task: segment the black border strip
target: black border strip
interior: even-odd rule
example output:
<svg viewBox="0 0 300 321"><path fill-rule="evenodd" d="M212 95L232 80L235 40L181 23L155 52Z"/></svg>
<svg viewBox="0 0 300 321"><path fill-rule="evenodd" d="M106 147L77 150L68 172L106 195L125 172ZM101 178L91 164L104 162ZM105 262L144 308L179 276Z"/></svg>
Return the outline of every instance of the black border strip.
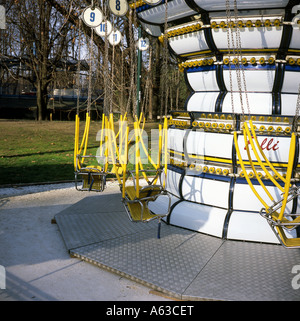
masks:
<svg viewBox="0 0 300 321"><path fill-rule="evenodd" d="M228 198L228 211L225 217L224 222L222 235L222 239L226 239L227 238L229 223L231 216L231 215L233 212L233 196L235 183L236 179L233 177L232 176L230 183L229 193Z"/></svg>

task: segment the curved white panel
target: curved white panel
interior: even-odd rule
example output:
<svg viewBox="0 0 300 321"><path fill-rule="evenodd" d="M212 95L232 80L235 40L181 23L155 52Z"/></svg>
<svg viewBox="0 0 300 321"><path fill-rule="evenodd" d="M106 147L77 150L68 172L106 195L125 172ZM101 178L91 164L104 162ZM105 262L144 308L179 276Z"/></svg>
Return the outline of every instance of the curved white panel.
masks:
<svg viewBox="0 0 300 321"><path fill-rule="evenodd" d="M202 68L197 68L203 70L199 71L191 72L187 72L187 79L191 87L194 91L207 91L205 92L211 91L215 91L219 90L219 89L216 77L216 72L215 68L206 68L202 69Z"/></svg>
<svg viewBox="0 0 300 321"><path fill-rule="evenodd" d="M193 14L197 13L189 7L185 2L184 0L174 0L169 2L168 3L168 8L167 13L168 17L168 21L173 21L171 20L179 19ZM150 23L161 24L163 24L165 20L165 4L161 4L161 5L156 6L144 11L138 13L138 17Z"/></svg>
<svg viewBox="0 0 300 321"><path fill-rule="evenodd" d="M282 90L283 93L298 93L299 89L300 79L300 66L289 66L287 65L285 70L283 83Z"/></svg>
<svg viewBox="0 0 300 321"><path fill-rule="evenodd" d="M263 68L260 66L249 68L244 67L244 72L246 84L246 90L254 92L272 92L273 87L274 83L275 73L275 64L273 68ZM229 70L229 68L223 68L223 76L224 82L228 91L230 91L230 72L232 77L232 91L239 91L238 80L238 75L243 79L242 71L240 73L235 69ZM244 91L244 82L242 81L241 86Z"/></svg>
<svg viewBox="0 0 300 321"><path fill-rule="evenodd" d="M184 152L183 145L184 136L186 132L186 130L177 129L173 128L169 128L168 131L168 138L167 136L168 141L167 144L169 149L177 151L182 153Z"/></svg>
<svg viewBox="0 0 300 321"><path fill-rule="evenodd" d="M165 195L161 195L153 202L149 202L148 205L149 210L152 212L156 214L160 214L167 213L168 209L169 201L169 197ZM179 198L173 195L170 195L171 201L171 206L176 203L179 199Z"/></svg>
<svg viewBox="0 0 300 321"><path fill-rule="evenodd" d="M221 108L223 113L237 113L271 115L275 111L274 107L281 107L280 115L294 115L297 102L300 68L297 64L291 65L290 57L297 60L300 47L300 27L294 23L290 45L281 61L276 61L276 64L254 65L245 65L244 73L247 86L239 92L237 76L233 66L232 88L230 88L229 71L226 65L216 67L219 57L213 57L205 37L209 37L210 30L204 31L209 25L205 26L200 30L168 38L171 50L183 58L205 59L209 56L214 59L215 65L203 65L186 69L186 79L193 92L186 103L187 111L213 112ZM166 188L172 195L172 202L175 206L170 217L171 224L219 237L226 231L228 239L273 243L279 243L267 221L258 214L263 205L243 178L235 178L235 184L230 192L231 178L209 174L193 176L195 172L169 165L167 177ZM244 27L239 29L242 56L249 60L252 56L258 59L263 56L267 61L270 55L275 58L281 45L287 43L289 39L282 39L284 27L282 23L285 7L293 2L287 0L237 0L239 20L266 20L268 15L278 17L281 22L281 26L259 27ZM213 132L195 127L191 129L179 129L169 128L168 133L168 148L174 161L184 159L185 152L193 159L211 166L232 165L233 135L217 129ZM257 135L262 148L269 160L281 167L287 164L291 137L285 136ZM144 10L145 6L137 10L138 16L148 23L150 34L161 35L158 25L152 28L150 24L163 24L165 20L165 3ZM207 11L214 22L226 21L225 0L195 0L195 4ZM175 0L168 3L168 21L172 21L197 14L184 0ZM228 54L227 28L211 28L212 37L210 45L214 42L225 58ZM275 200L282 198L281 191L268 180L264 180L266 187ZM150 210L161 211L166 207L166 197L161 197L149 205ZM258 193L269 206L273 203L257 180L252 180ZM239 135L238 142L243 159L249 163L243 135ZM224 83L228 92L218 86L222 80L221 73L223 67ZM287 206L287 212L292 210L292 201ZM252 160L256 160L255 155L250 147ZM233 13L234 0L229 1ZM227 210L232 201L233 212ZM179 21L181 28L187 19ZM228 225L224 226L225 218L229 218ZM175 205L181 196L185 199ZM234 31L234 43L238 40ZM281 68L286 59L285 70ZM238 173L242 168L237 164ZM277 101L278 95L281 95L281 100ZM281 91L273 93L273 89ZM278 73L274 70L278 66ZM300 207L298 199L298 211ZM176 28L173 24L171 29ZM250 110L247 108L248 101Z"/></svg>
<svg viewBox="0 0 300 321"><path fill-rule="evenodd" d="M280 244L277 238L267 222L259 213L251 212L247 212L233 211L230 217L227 234L227 239L232 239L250 241L262 242Z"/></svg>
<svg viewBox="0 0 300 321"><path fill-rule="evenodd" d="M258 28L244 28L240 29L240 36L242 52L248 49L261 49L278 48L280 45L282 33L282 27L270 27L268 28L262 27ZM217 29L212 29L213 38L218 49L223 49L227 51L228 50L227 33L227 29L215 28ZM234 33L234 40L236 37L236 32L232 32Z"/></svg>
<svg viewBox="0 0 300 321"><path fill-rule="evenodd" d="M141 22L142 25L144 30L149 34L152 36L157 37L158 37L162 34L160 26L159 26L148 24Z"/></svg>
<svg viewBox="0 0 300 321"><path fill-rule="evenodd" d="M188 154L203 155L210 157L219 157L229 159L232 157L232 153L233 135L229 134L225 134L206 132L200 129L195 131L190 131L187 137L186 142L186 150Z"/></svg>
<svg viewBox="0 0 300 321"><path fill-rule="evenodd" d="M285 7L287 5L288 1L289 0L265 0L267 1L261 0L256 0L250 1L246 0L248 1L237 1L237 7L239 10L244 9L257 9ZM195 0L195 3L200 7L205 10L210 11L221 11L225 10L225 1L223 0ZM230 7L233 8L234 6L234 1L230 0Z"/></svg>
<svg viewBox="0 0 300 321"><path fill-rule="evenodd" d="M170 46L174 52L178 55L183 55L191 53L196 53L200 51L204 51L209 49L208 45L207 45L203 30L200 30L195 32L169 38L169 42Z"/></svg>
<svg viewBox="0 0 300 321"><path fill-rule="evenodd" d="M293 29L293 31L291 39L290 46L288 46L292 49L299 49L300 47L300 30L299 26L294 26Z"/></svg>
<svg viewBox="0 0 300 321"><path fill-rule="evenodd" d="M167 173L166 190L175 196L179 198L180 198L179 187L180 177L181 179L181 173L178 172L174 170L169 169L168 168Z"/></svg>
<svg viewBox="0 0 300 321"><path fill-rule="evenodd" d="M219 96L219 92L206 92L208 93L200 92L196 92L191 96L189 98L187 104L187 111L197 111L210 112L215 111L215 108L218 96Z"/></svg>
<svg viewBox="0 0 300 321"><path fill-rule="evenodd" d="M222 237L223 228L224 222L226 216L227 210L209 206L193 203L187 201L183 201L176 205L171 214L170 219L170 224L176 225L196 231L213 235L218 237Z"/></svg>
<svg viewBox="0 0 300 321"><path fill-rule="evenodd" d="M272 93L247 93L250 110L252 114L264 114L268 115L272 114L272 107L273 103L272 98ZM231 96L230 92L226 94L224 99L222 108L222 112L228 112L228 113L232 112ZM235 92L233 93L234 109L234 113L242 113L241 102L240 94ZM242 97L244 112L248 113L245 93L242 93Z"/></svg>
<svg viewBox="0 0 300 321"><path fill-rule="evenodd" d="M287 115L294 116L295 114L297 103L298 94L281 94L281 114L283 115Z"/></svg>
<svg viewBox="0 0 300 321"><path fill-rule="evenodd" d="M291 137L273 136L268 135L264 136L257 135L257 140L261 147L265 155L270 162L275 163L282 163L287 164L289 155L290 143ZM248 158L247 151L245 145L244 136L240 134L238 138L238 143L242 159L248 162ZM249 141L249 149L252 160L256 162L256 158ZM260 159L263 160L263 156L258 152Z"/></svg>
<svg viewBox="0 0 300 321"><path fill-rule="evenodd" d="M236 210L257 211L258 213L264 206L260 201L255 195L247 183L241 184L237 182L234 186L233 197L233 209ZM254 185L255 189L259 194L262 199L270 206L273 204L261 185ZM276 200L274 201L281 199L281 193L279 189L273 186L267 186L268 190L272 196ZM287 212L290 212L292 204L290 202L287 207Z"/></svg>
<svg viewBox="0 0 300 321"><path fill-rule="evenodd" d="M228 208L229 191L230 183L229 181L221 181L210 179L193 176L189 176L185 175L183 179L182 186L182 195L185 200L191 201L208 205L220 207L224 208Z"/></svg>

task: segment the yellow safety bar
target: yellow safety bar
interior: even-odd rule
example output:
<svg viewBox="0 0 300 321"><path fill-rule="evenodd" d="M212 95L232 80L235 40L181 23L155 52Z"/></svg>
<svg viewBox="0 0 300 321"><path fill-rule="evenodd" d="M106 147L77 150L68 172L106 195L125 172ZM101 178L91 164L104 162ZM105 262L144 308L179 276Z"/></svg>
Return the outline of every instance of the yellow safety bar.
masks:
<svg viewBox="0 0 300 321"><path fill-rule="evenodd" d="M281 210L278 216L277 215L277 220L282 221L291 185L290 183L294 161L295 150L296 146L296 137L295 133L292 133L289 154L287 171L286 178L285 178L276 170L263 152L258 142L254 129L252 121L249 121L251 128L252 135L250 132L247 124L245 121L243 131L244 135L244 139L249 162L254 173L256 178L272 202L274 202L274 199L262 181L259 175L256 170L252 160L249 148L248 142L250 142L252 148L258 162L261 167L277 188L279 188L284 194ZM234 140L236 148L239 161L246 179L250 187L254 193L262 203L267 210L269 207L265 201L261 197L255 189L253 185L245 168L238 145L237 138L237 134L235 131L234 136ZM283 188L277 181L276 181L266 168L262 162L253 141L254 140L260 152L264 159L271 168L277 175L285 184Z"/></svg>
<svg viewBox="0 0 300 321"><path fill-rule="evenodd" d="M269 224L272 228L277 237L284 246L288 248L300 248L300 238L287 238L284 232L283 228L292 229L300 224L300 215L296 213L296 217L294 220L290 220L285 217L285 213L287 202L289 202L294 196L290 197L291 193L290 189L291 185L291 180L294 163L296 147L296 134L292 132L291 137L286 178L281 175L276 176L284 182L284 187L282 188L278 183L274 186L280 186L280 190L283 191L283 196L282 200L275 202L272 196L268 191L256 170L253 162L251 158L248 142L250 143L260 166L264 169L253 142L254 140L260 152L267 164L272 165L266 157L259 145L257 139L252 122L251 120L250 123L251 131L253 136L253 141L247 123L245 121L243 131L245 144L250 165L258 181L270 199L274 203L270 207L260 195L254 187L245 168L244 162L241 156L240 150L238 145L237 132L234 132L234 141L239 161L248 184L253 192L260 201L264 207L260 212L262 216L266 218ZM286 214L288 217L294 214ZM276 169L272 166L269 166L273 169ZM280 209L280 213L276 211ZM295 193L295 196L299 194ZM263 214L265 210L266 214ZM275 170L277 174L279 173Z"/></svg>
<svg viewBox="0 0 300 321"><path fill-rule="evenodd" d="M262 181L260 176L257 172L254 165L252 160L248 143L247 136L248 135L244 135L244 139L247 153L250 164L253 171L257 180L258 180L260 184L263 188L264 190L271 200L272 201L274 201L274 199L268 190L265 185Z"/></svg>
<svg viewBox="0 0 300 321"><path fill-rule="evenodd" d="M281 221L282 221L284 214L285 209L290 188L290 184L292 173L294 163L294 159L296 146L296 137L295 133L292 133L291 138L289 154L288 165L286 177L285 189L283 198L281 210L279 214L278 220Z"/></svg>
<svg viewBox="0 0 300 321"><path fill-rule="evenodd" d="M268 205L262 198L256 190L253 185L246 171L243 160L241 155L240 150L238 146L237 132L234 132L234 142L236 147L236 151L238 156L239 162L241 166L246 179L248 184L253 192L263 205L266 208L270 207Z"/></svg>
<svg viewBox="0 0 300 321"><path fill-rule="evenodd" d="M80 119L78 115L76 115L75 122L75 133L74 152L74 166L75 170L81 168L81 166L80 162L77 162L77 155L81 154L83 148L84 148L83 155L87 154L86 153L88 142L89 133L90 121L90 117L89 113L86 113L86 118L85 127L81 143L79 149L79 129ZM82 164L84 161L84 156L81 161Z"/></svg>
<svg viewBox="0 0 300 321"><path fill-rule="evenodd" d="M166 184L167 170L168 161L167 152L167 141L168 125L168 121L166 117L164 120L164 124L163 137L162 141L164 144L164 157L165 155L164 164L164 168L165 172L163 184L164 189Z"/></svg>
<svg viewBox="0 0 300 321"><path fill-rule="evenodd" d="M127 125L125 135L125 141L124 154L120 161L121 163L123 174L123 180L122 197L124 200L125 196L125 187L126 175L126 171L128 159L128 140L129 132L129 128Z"/></svg>
<svg viewBox="0 0 300 321"><path fill-rule="evenodd" d="M79 137L79 122L80 120L78 115L76 113L75 122L75 133L74 150L74 170L78 169L77 168L77 157L78 153Z"/></svg>
<svg viewBox="0 0 300 321"><path fill-rule="evenodd" d="M258 153L253 141L252 136L250 133L248 126L246 122L244 122L244 136L246 133L247 138L248 138L254 153L259 164L267 176L274 184L276 186L283 192L284 192L284 188L277 182L269 172L261 160ZM259 146L255 133L255 131L253 136ZM264 155L263 157L266 159L265 155L264 154L262 150L260 150L263 155ZM251 121L250 122L251 124Z"/></svg>
<svg viewBox="0 0 300 321"><path fill-rule="evenodd" d="M259 151L263 157L265 161L267 164L278 177L284 182L287 180L279 173L268 159L264 153L259 143L258 142L255 132L254 126L252 120L249 121L250 124L252 135L255 141L257 147Z"/></svg>

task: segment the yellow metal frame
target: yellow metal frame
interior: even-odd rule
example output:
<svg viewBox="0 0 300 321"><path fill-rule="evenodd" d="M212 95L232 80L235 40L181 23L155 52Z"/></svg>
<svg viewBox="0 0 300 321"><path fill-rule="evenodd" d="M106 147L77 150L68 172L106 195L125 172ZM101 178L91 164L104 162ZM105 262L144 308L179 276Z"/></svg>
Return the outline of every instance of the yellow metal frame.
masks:
<svg viewBox="0 0 300 321"><path fill-rule="evenodd" d="M79 135L79 116L77 115L75 121L74 165L75 171L75 178L80 175L84 178L83 189L91 189L90 180L101 186L101 179L105 179L106 174L114 174L118 181L121 189L123 202L130 219L136 221L146 222L155 219L160 220L164 216L168 215L170 210L171 198L165 190L167 170L167 139L168 121L165 117L163 126L159 124L159 150L157 162L154 161L149 154L142 137L145 124L145 119L142 113L139 118L135 118L133 135L129 138L129 125L122 123L127 120L126 114L120 117L121 125L116 133L114 126L113 113L106 117L103 113L102 122L102 128L100 140L100 157L105 157L105 163L102 167L83 166L85 158L98 156L86 155L89 134L90 122L90 116L87 112L85 127L81 142L79 147L80 138ZM148 208L148 203L156 200L161 195L167 195L169 199L168 209L166 213L153 214ZM135 138L135 166L133 171L127 170L129 144ZM142 163L140 155L142 149L153 169L145 170ZM148 186L141 186L140 181L140 174L146 181ZM133 180L134 186L128 186L127 182L131 174ZM163 171L164 173L163 183L160 176ZM165 163L162 169L162 159L163 155ZM103 139L105 139L105 148L103 148ZM161 185L157 184L159 178ZM111 165L111 170L109 171L109 165ZM153 179L153 172L156 173Z"/></svg>
<svg viewBox="0 0 300 321"><path fill-rule="evenodd" d="M167 152L167 129L168 123L166 118L165 118L163 127L159 125L159 150L157 163L151 158L143 140L142 135L144 124L141 117L134 122L135 154L135 165L134 170L127 172L127 177L125 177L126 168L126 164L124 164L123 172L122 193L123 202L127 213L131 221L136 222L148 222L157 218L159 223L158 233L158 237L160 237L160 222L161 218L168 215L170 211L171 201L170 195L166 192L165 188L166 172L167 166L165 165L163 170L161 167L162 155ZM153 213L149 210L148 205L149 202L154 202L160 195L167 195L168 199L168 207L166 213ZM153 168L153 170L145 170L142 164L140 154L141 149L143 150ZM148 185L144 186L141 186L140 181L140 173L144 178ZM131 174L133 181L133 186L127 184L128 178ZM153 173L153 171L157 172L151 181L150 178L147 174L148 172ZM163 182L161 182L160 174L164 171L165 173ZM157 186L157 180L160 179L161 184ZM128 146L126 151L128 154ZM167 158L165 154L165 162ZM133 138L131 136L130 142Z"/></svg>
<svg viewBox="0 0 300 321"><path fill-rule="evenodd" d="M269 198L273 205L269 206L267 202L262 198L253 185L245 167L245 163L242 158L238 144L237 131L234 132L234 141L238 158L238 163L241 167L248 184L253 192L263 205L264 206L260 212L263 217L266 218L279 240L285 247L300 248L300 238L287 238L283 229L285 228L290 230L300 225L300 214L286 214L285 212L287 203L293 198L293 191L291 193L291 180L294 163L296 144L296 134L292 132L290 145L286 178L281 175L269 161L260 146L257 139L252 121L249 121L251 133L249 129L248 124L244 121L243 134L249 163L254 173L255 177ZM252 160L248 143L249 141L257 161L260 166L266 174L266 175L283 194L282 200L276 202L262 181L259 174L256 169ZM274 171L280 181L284 182L284 188L275 180L261 160L259 152L272 171ZM296 216L295 220L291 220L286 217ZM299 193L294 193L297 197Z"/></svg>
<svg viewBox="0 0 300 321"><path fill-rule="evenodd" d="M78 114L76 115L75 122L75 128L74 151L74 160L75 182L75 187L77 190L94 191L100 192L104 190L106 181L106 175L103 171L103 168L100 166L84 166L85 159L90 158L97 158L94 156L86 155L88 143L90 126L90 115L87 111L85 125L83 134L80 145L80 118ZM82 188L78 188L78 178L81 177L83 183Z"/></svg>

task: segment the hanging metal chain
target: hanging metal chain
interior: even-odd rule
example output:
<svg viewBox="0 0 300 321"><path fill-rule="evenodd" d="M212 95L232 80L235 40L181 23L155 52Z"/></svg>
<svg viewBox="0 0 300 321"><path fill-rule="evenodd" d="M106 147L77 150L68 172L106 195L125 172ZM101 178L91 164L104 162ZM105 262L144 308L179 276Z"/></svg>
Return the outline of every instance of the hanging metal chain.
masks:
<svg viewBox="0 0 300 321"><path fill-rule="evenodd" d="M296 107L295 114L293 122L292 131L295 132L296 132L298 128L298 124L300 108L300 84L299 82L298 93Z"/></svg>
<svg viewBox="0 0 300 321"><path fill-rule="evenodd" d="M228 62L229 72L230 91L231 99L232 114L233 112L234 114L234 108L233 89L232 75L231 60L231 42L234 43L233 42L233 35L230 28L229 29L231 18L230 4L229 0L226 0L226 16L227 22L226 20L227 26L227 38L228 54L229 64ZM231 35L231 40L230 42L230 33Z"/></svg>
<svg viewBox="0 0 300 321"><path fill-rule="evenodd" d="M94 32L92 28L91 30L91 34L89 52L89 76L88 89L88 93L87 110L87 111L90 116L91 105L92 87L92 71L93 61L92 57L93 53L93 38Z"/></svg>
<svg viewBox="0 0 300 321"><path fill-rule="evenodd" d="M77 115L79 115L80 109L80 98L81 90L80 79L81 61L81 43L82 39L81 32L81 25L82 21L83 20L79 19L79 26L78 35L79 39L78 48L78 56L77 73L77 110Z"/></svg>
<svg viewBox="0 0 300 321"><path fill-rule="evenodd" d="M166 116L167 112L168 98L167 94L168 72L168 45L167 47L168 41L167 35L168 19L168 0L166 0L164 6L165 4L165 17L164 24L163 51L163 59L161 71L161 78L160 85L161 89L160 94L160 121L162 121L163 109Z"/></svg>
<svg viewBox="0 0 300 321"><path fill-rule="evenodd" d="M246 103L247 110L249 115L250 113L250 109L248 97L247 87L245 75L245 71L244 66L242 62L242 49L241 38L240 29L238 26L238 17L237 0L234 0L234 14L235 20L234 22L236 30L236 41L237 47L236 45L237 50L238 60L238 64L239 72L242 77L242 82L240 78L240 82L239 87L241 103L243 103L242 90L242 86L243 84Z"/></svg>
<svg viewBox="0 0 300 321"><path fill-rule="evenodd" d="M103 77L104 91L103 110L104 113L107 117L109 114L109 96L108 91L109 81L108 62L108 43L107 30L107 26L105 29L105 36L104 53L104 57L103 66L104 64ZM107 20L107 8L108 7L104 6L105 12L105 16Z"/></svg>
<svg viewBox="0 0 300 321"><path fill-rule="evenodd" d="M134 60L135 48L133 32L132 28L133 20L132 22L132 17L134 13L135 12L132 11L136 9L131 9L131 7L129 7L129 39L130 59L130 85L129 89L127 105L126 108L126 112L129 113L130 106L131 104L133 99L132 99L134 92L135 84L134 86L135 80L135 69Z"/></svg>
<svg viewBox="0 0 300 321"><path fill-rule="evenodd" d="M244 92L246 100L246 104L248 112L250 115L250 110L248 97L244 67L242 63L241 38L240 31L238 27L238 15L237 2L238 1L234 0L234 21L232 20L231 15L230 4L229 0L226 0L226 6L227 28L227 41L228 45L229 65L229 72L230 88L231 96L232 112L234 113L233 85L232 79L231 56L233 56L235 60L235 68L240 99L242 113L244 114L243 89L244 86ZM236 36L234 40L234 31Z"/></svg>

